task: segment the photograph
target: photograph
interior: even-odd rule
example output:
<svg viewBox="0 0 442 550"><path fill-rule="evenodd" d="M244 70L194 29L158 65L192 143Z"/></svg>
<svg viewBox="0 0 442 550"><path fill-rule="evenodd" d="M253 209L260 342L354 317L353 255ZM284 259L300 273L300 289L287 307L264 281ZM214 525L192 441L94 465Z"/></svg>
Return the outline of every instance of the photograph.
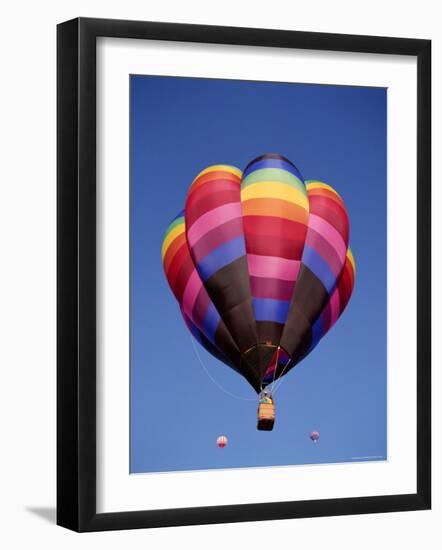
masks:
<svg viewBox="0 0 442 550"><path fill-rule="evenodd" d="M2 424L0 549L93 550L104 544L107 550L219 550L261 547L343 550L383 550L393 547L434 549L440 537L442 506L438 467L442 460L442 408L437 389L441 385L442 339L441 244L442 166L441 149L442 37L436 2L400 5L373 0L365 6L348 0L261 4L249 0L136 2L27 0L5 4L1 39L5 82L1 89L3 143L1 216L2 257Z"/></svg>
<svg viewBox="0 0 442 550"><path fill-rule="evenodd" d="M379 87L218 79L130 74L130 98L130 474L244 468L388 461L387 394L387 88Z"/></svg>

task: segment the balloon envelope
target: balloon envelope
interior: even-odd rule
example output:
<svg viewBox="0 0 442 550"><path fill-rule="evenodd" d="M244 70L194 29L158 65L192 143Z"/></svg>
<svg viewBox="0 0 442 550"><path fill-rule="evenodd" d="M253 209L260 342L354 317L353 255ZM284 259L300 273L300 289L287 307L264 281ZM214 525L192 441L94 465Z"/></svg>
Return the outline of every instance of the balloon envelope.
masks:
<svg viewBox="0 0 442 550"><path fill-rule="evenodd" d="M219 436L217 439L217 446L220 448L224 448L227 444L228 442L228 438L227 437L223 435L224 436Z"/></svg>
<svg viewBox="0 0 442 550"><path fill-rule="evenodd" d="M257 158L248 164L243 172L233 166L223 165L210 166L198 174L188 190L185 207L172 221L167 229L162 248L163 265L169 285L179 303L184 320L192 334L207 351L245 377L257 391L284 375L311 352L344 311L353 290L355 274L355 262L349 247L349 220L343 200L332 187L316 180L305 180L296 166L282 155L268 154Z"/></svg>

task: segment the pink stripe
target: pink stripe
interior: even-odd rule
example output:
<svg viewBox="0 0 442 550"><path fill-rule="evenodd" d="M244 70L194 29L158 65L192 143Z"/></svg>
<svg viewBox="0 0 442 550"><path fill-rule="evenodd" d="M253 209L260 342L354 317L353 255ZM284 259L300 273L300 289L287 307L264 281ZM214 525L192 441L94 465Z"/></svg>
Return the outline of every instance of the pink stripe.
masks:
<svg viewBox="0 0 442 550"><path fill-rule="evenodd" d="M278 300L290 301L292 297L294 288L294 281L289 281L271 278L250 276L250 286L253 298L268 298Z"/></svg>
<svg viewBox="0 0 442 550"><path fill-rule="evenodd" d="M203 285L199 292L193 307L192 314L193 319L195 324L204 332L204 319L208 309L209 305L211 302L206 290Z"/></svg>
<svg viewBox="0 0 442 550"><path fill-rule="evenodd" d="M337 320L339 316L340 305L339 294L336 288L332 294L329 301L330 307L330 324L329 328L331 328Z"/></svg>
<svg viewBox="0 0 442 550"><path fill-rule="evenodd" d="M210 252L224 243L233 239L243 234L243 222L242 218L235 218L215 228L208 232L192 246L192 254L195 264L198 265L201 260Z"/></svg>
<svg viewBox="0 0 442 550"><path fill-rule="evenodd" d="M325 260L336 277L338 279L343 267L343 263L337 252L325 238L311 227L309 227L305 243L313 249Z"/></svg>
<svg viewBox="0 0 442 550"><path fill-rule="evenodd" d="M197 298L199 292L202 286L202 282L198 272L195 268L186 285L182 300L182 306L186 314L192 319L192 314L193 308Z"/></svg>
<svg viewBox="0 0 442 550"><path fill-rule="evenodd" d="M292 260L279 257L267 256L247 254L249 273L250 276L267 278L279 279L289 281L295 281L298 273L301 261L297 260Z"/></svg>
<svg viewBox="0 0 442 550"><path fill-rule="evenodd" d="M235 202L233 203L227 203L204 214L196 221L192 225L187 232L187 238L190 245L192 246L204 235L209 231L220 225L221 225L230 220L241 216L242 215L240 202Z"/></svg>
<svg viewBox="0 0 442 550"><path fill-rule="evenodd" d="M336 251L342 262L345 260L346 252L347 247L342 237L338 231L329 223L322 218L314 214L310 214L309 219L308 226L315 230L325 238L332 246Z"/></svg>

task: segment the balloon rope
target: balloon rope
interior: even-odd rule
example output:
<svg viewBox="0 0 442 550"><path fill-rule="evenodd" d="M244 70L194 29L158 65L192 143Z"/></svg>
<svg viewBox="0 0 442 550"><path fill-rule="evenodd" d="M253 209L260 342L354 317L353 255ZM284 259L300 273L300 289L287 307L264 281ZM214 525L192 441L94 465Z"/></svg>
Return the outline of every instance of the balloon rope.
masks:
<svg viewBox="0 0 442 550"><path fill-rule="evenodd" d="M190 335L191 342L196 355L201 365L212 382L220 389L229 396L239 400L248 401L256 401L257 397L251 398L246 398L232 393L227 390L216 380L212 376L203 362L198 350L195 344L194 338Z"/></svg>
<svg viewBox="0 0 442 550"><path fill-rule="evenodd" d="M280 350L280 346L278 346L276 355L275 368L273 376L271 391L271 396L273 393L274 386L275 384L275 380L277 372L279 357Z"/></svg>
<svg viewBox="0 0 442 550"><path fill-rule="evenodd" d="M278 390L282 383L282 378L285 371L291 360L290 356L282 371L280 375L276 381L275 388L273 387L273 383L272 386L272 394L273 394ZM278 383L279 381L279 385Z"/></svg>

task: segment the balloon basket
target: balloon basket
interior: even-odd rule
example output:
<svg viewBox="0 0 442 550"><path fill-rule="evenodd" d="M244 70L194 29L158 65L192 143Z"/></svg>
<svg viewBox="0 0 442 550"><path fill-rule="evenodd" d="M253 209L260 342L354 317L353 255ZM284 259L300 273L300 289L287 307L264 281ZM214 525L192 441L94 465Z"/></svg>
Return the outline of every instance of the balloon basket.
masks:
<svg viewBox="0 0 442 550"><path fill-rule="evenodd" d="M263 431L270 431L273 429L275 418L275 413L274 402L270 403L259 403L258 410L257 429Z"/></svg>

